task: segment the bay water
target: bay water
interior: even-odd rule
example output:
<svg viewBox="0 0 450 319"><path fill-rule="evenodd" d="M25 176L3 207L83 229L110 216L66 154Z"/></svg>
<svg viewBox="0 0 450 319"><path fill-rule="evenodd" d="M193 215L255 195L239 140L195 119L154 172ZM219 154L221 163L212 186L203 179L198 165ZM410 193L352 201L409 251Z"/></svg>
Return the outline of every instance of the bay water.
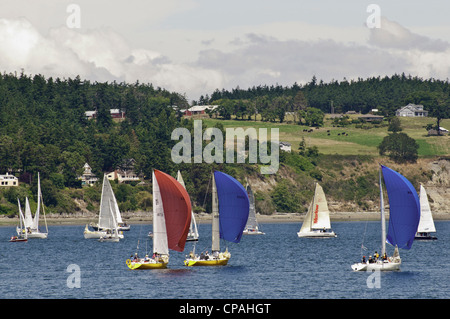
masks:
<svg viewBox="0 0 450 319"><path fill-rule="evenodd" d="M183 263L185 257L194 246L197 253L211 249L211 224L198 224L200 238L197 243L187 242L184 252L171 252L169 268L161 270L129 270L124 262L137 251L143 257L147 250L151 256L152 241L147 235L153 226L135 223L119 243L103 243L93 239L83 239L84 225L70 226L49 226L49 239L31 239L27 242L9 243L9 237L15 234L15 227L0 227L0 299L66 299L71 298L94 299L128 299L141 298L164 299L379 299L446 299L450 297L450 221L436 221L438 241L415 241L410 251L400 250L402 261L401 270L394 272L352 272L350 265L361 260L362 254L368 256L381 251L380 222L333 222L332 227L339 237L319 239L298 238L297 233L301 225L296 223L277 223L260 225L266 235L244 235L239 244L221 242L222 252L227 246L232 256L227 266L213 267L186 267ZM392 254L393 248L388 245L388 253Z"/></svg>

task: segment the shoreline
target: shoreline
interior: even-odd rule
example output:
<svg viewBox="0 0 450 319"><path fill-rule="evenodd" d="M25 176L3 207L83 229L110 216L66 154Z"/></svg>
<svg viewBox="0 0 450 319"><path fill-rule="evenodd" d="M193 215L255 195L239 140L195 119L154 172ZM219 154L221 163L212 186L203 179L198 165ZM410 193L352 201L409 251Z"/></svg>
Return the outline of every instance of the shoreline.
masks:
<svg viewBox="0 0 450 319"><path fill-rule="evenodd" d="M331 222L353 221L378 221L380 218L380 212L330 212L330 218ZM97 221L98 215L93 215L89 216L50 216L46 217L47 225L51 226L58 225L85 225ZM270 215L263 215L257 214L257 219L260 224L275 223L302 223L304 219L305 214L293 213L277 213ZM152 217L150 213L123 213L122 215L123 221L130 225L137 224L152 224ZM12 218L0 216L0 226L13 226L18 225L18 217ZM211 216L208 214L201 213L203 214L196 214L195 217L198 224L207 224L211 223ZM433 218L435 221L446 220L450 220L450 213L433 213ZM41 227L45 224L44 219L41 215L40 223ZM385 218L389 219L389 214L387 213Z"/></svg>

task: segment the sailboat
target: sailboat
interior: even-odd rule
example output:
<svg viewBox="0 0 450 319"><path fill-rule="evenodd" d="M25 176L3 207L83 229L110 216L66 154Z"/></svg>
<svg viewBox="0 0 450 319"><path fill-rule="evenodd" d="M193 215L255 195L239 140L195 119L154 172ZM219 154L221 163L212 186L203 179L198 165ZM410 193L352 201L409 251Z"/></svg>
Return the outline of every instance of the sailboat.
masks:
<svg viewBox="0 0 450 319"><path fill-rule="evenodd" d="M191 210L191 222L187 238L187 241L198 241L199 237L199 235L197 226L194 214ZM179 170L177 173L177 181L186 189L185 184L181 174Z"/></svg>
<svg viewBox="0 0 450 319"><path fill-rule="evenodd" d="M22 236L24 230L27 234L27 238L39 238L44 239L48 237L48 230L47 223L45 217L45 211L43 203L41 190L40 183L40 177L38 172L38 188L37 207L36 212L34 218L32 216L28 198L26 197L25 209L24 224L21 228L17 227L16 231L19 236ZM41 206L42 201L42 209L44 216L46 231L45 233L41 232L39 228L39 221ZM19 210L21 213L20 202L19 202Z"/></svg>
<svg viewBox="0 0 450 319"><path fill-rule="evenodd" d="M415 235L415 240L435 240L438 238L429 234L436 231L431 211L426 191L422 184L420 184L420 191L419 195L420 207L420 219L417 231Z"/></svg>
<svg viewBox="0 0 450 319"><path fill-rule="evenodd" d="M24 226L24 221L25 219L23 214L22 211L19 198L18 197L19 216L19 225L16 230L18 235L16 236L12 236L9 241L10 242L25 242L28 240L27 237L27 232Z"/></svg>
<svg viewBox="0 0 450 319"><path fill-rule="evenodd" d="M247 223L243 232L244 235L264 235L265 233L260 230L259 227L256 217L255 201L254 194L249 184L248 183L246 188L249 199L249 215Z"/></svg>
<svg viewBox="0 0 450 319"><path fill-rule="evenodd" d="M381 165L381 169L379 175L381 226L381 245L382 243L381 257L370 261L364 260L351 266L354 271L369 271L374 270L391 271L400 269L401 261L398 248L407 249L411 248L420 218L420 208L419 199L415 190L411 183L403 176L397 172L385 166ZM389 228L386 236L384 204L381 179L381 173L383 175L389 200L390 211L389 218ZM386 242L396 247L392 257L387 257L386 250Z"/></svg>
<svg viewBox="0 0 450 319"><path fill-rule="evenodd" d="M191 204L189 196L184 187L171 176L158 170L154 170L152 175L153 195L153 255L150 259L146 254L145 258L138 258L137 253L133 259L127 259L126 264L131 269L159 269L166 268L169 261L169 249L181 252L184 250L186 240L191 220Z"/></svg>
<svg viewBox="0 0 450 319"><path fill-rule="evenodd" d="M116 218L117 214L118 207L116 199L113 192L112 188L106 175L104 175L102 189L102 193L101 197L100 206L98 226L97 230L91 231L87 225L85 226L84 235L85 239L102 239L102 241L113 241L117 242L121 238L123 238L123 234L118 233L118 227Z"/></svg>
<svg viewBox="0 0 450 319"><path fill-rule="evenodd" d="M337 237L334 231L331 230L331 226L329 212L327 203L323 189L318 183L315 183L315 191L314 196L299 232L297 233L298 237L317 237L322 238L333 237Z"/></svg>
<svg viewBox="0 0 450 319"><path fill-rule="evenodd" d="M207 254L198 256L195 252L191 252L184 262L186 266L213 266L226 265L231 256L227 248L224 252L220 252L220 238L232 242L239 243L242 237L243 231L248 219L249 211L249 200L245 188L234 178L222 172L215 171L212 177L212 255Z"/></svg>

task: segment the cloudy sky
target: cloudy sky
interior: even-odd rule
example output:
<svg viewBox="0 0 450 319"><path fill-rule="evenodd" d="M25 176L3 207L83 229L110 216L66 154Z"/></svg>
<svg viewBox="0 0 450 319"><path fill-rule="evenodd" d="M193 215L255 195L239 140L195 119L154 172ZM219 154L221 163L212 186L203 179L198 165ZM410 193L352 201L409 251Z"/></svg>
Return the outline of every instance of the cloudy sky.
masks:
<svg viewBox="0 0 450 319"><path fill-rule="evenodd" d="M199 95L210 94L216 89L278 84L307 83L314 76L325 81L381 76L404 72L416 76L446 80L450 73L450 2L442 0L411 1L313 0L231 0L225 1L205 0L1 0L0 5L0 72L20 72L65 78L77 76L94 81L119 81L148 83L185 94L190 99L198 99ZM378 11L368 10L369 4L377 4L381 18L376 19Z"/></svg>

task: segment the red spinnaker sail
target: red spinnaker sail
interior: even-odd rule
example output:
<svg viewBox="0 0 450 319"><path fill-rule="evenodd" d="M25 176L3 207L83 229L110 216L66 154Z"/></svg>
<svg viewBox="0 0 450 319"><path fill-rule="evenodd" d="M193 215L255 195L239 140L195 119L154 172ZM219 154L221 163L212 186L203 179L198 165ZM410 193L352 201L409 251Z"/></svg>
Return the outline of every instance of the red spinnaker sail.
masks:
<svg viewBox="0 0 450 319"><path fill-rule="evenodd" d="M175 250L180 252L184 250L185 244L191 221L191 205L190 198L184 187L175 179L171 176L155 169L154 171L159 187L163 204L169 249Z"/></svg>

